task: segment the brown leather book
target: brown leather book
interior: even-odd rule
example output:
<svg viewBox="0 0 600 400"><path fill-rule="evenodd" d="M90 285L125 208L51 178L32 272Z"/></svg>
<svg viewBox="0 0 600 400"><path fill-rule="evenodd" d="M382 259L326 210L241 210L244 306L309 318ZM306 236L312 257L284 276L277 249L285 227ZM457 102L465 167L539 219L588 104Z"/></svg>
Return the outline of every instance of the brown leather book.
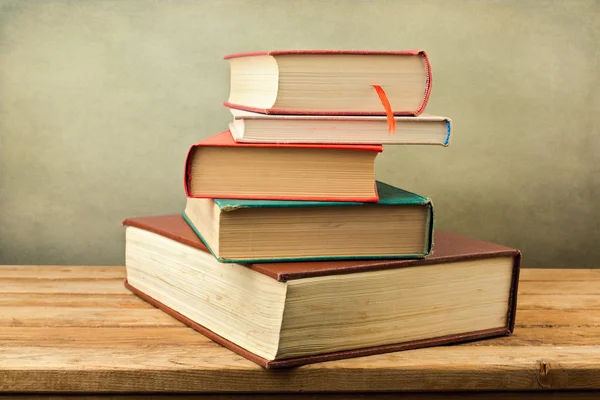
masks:
<svg viewBox="0 0 600 400"><path fill-rule="evenodd" d="M310 363L453 343L511 334L514 329L518 278L521 255L518 250L441 231L435 231L433 254L426 259L410 260L387 260L237 264L223 264L216 260L180 215L126 219L126 287L137 295L218 343L265 368L291 367Z"/></svg>

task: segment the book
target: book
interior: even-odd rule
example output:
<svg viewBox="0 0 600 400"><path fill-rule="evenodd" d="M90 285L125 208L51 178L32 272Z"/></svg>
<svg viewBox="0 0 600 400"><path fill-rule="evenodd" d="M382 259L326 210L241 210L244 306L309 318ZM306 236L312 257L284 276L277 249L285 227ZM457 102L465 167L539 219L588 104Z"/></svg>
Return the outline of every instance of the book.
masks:
<svg viewBox="0 0 600 400"><path fill-rule="evenodd" d="M295 201L216 199L202 199L188 198L183 216L207 247L220 262L234 262L238 263L310 260L399 258L422 258L430 254L434 217L433 206L430 199L377 181L378 203Z"/></svg>
<svg viewBox="0 0 600 400"><path fill-rule="evenodd" d="M137 295L220 344L266 368L288 367L317 362L507 335L513 332L520 258L519 250L436 230L432 255L426 259L235 264L219 263L180 215L126 219L123 223L126 227L126 286Z"/></svg>
<svg viewBox="0 0 600 400"><path fill-rule="evenodd" d="M204 198L226 198L251 199L339 201L377 202L378 198L376 189L374 164L376 156L382 151L382 145L262 144L236 143L230 133L226 131L202 141L192 146L187 154L185 173L185 189L187 197Z"/></svg>
<svg viewBox="0 0 600 400"><path fill-rule="evenodd" d="M451 138L452 124L449 118L438 116L422 114L416 117L399 116L395 117L396 132L392 134L388 131L388 122L386 117L380 116L285 115L270 115L250 112L242 110L230 109L234 119L229 125L230 130L236 142L249 143L333 143L376 144L411 144L448 146Z"/></svg>
<svg viewBox="0 0 600 400"><path fill-rule="evenodd" d="M225 106L268 114L320 114L343 115L418 115L425 109L431 90L431 67L426 53L421 50L392 51L292 50L288 51L272 51L236 54L225 56L230 65L230 94Z"/></svg>

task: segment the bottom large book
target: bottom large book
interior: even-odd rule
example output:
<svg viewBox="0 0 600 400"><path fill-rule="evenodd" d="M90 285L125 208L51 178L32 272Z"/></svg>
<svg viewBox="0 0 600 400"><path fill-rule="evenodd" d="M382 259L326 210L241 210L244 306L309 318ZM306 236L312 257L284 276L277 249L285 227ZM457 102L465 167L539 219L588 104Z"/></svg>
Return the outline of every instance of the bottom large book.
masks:
<svg viewBox="0 0 600 400"><path fill-rule="evenodd" d="M126 219L123 223L126 227L126 286L137 295L220 344L266 368L277 368L438 345L511 334L514 327L520 254L518 250L441 231L435 232L433 255L425 259L411 260L343 261L240 264L223 264L216 260L180 215Z"/></svg>

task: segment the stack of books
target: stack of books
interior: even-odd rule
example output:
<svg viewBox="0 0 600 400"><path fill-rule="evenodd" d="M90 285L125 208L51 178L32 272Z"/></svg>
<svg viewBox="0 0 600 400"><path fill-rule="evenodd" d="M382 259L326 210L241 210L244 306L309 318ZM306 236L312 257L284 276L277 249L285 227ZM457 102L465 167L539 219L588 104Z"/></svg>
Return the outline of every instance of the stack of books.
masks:
<svg viewBox="0 0 600 400"><path fill-rule="evenodd" d="M375 161L386 145L449 145L453 127L449 118L423 115L432 87L431 67L424 51L379 52L365 51L274 51L227 56L231 71L229 106L233 117L228 130L191 146L185 163L184 182L187 203L183 214L125 219L127 287L142 298L224 346L268 369L463 341L510 334L514 327L520 251L438 230L434 233L434 210L431 199L375 180Z"/></svg>

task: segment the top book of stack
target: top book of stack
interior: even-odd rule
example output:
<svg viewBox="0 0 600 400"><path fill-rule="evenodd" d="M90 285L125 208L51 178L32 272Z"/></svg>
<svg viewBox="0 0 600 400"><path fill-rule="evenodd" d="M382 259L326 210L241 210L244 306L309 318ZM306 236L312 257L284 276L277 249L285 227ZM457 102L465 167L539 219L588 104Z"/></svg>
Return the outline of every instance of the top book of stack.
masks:
<svg viewBox="0 0 600 400"><path fill-rule="evenodd" d="M417 116L425 110L431 89L431 69L426 52L419 50L397 51L339 51L317 50L296 50L233 54L225 57L229 62L231 70L231 87L229 100L224 103L227 107L266 114L329 115L402 115Z"/></svg>

